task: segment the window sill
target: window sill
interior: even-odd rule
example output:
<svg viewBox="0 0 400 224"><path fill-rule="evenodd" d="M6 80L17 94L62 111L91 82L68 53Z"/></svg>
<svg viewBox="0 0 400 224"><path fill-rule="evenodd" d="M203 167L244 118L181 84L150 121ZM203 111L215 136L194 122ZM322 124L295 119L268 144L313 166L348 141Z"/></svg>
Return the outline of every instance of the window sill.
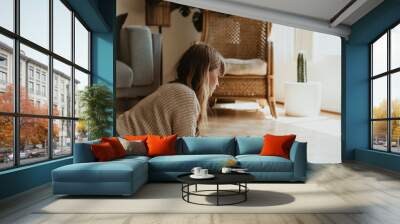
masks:
<svg viewBox="0 0 400 224"><path fill-rule="evenodd" d="M366 149L365 148L363 149L355 149L355 160L358 161L362 162L375 166L381 167L390 170L400 172L400 154L386 152L382 151Z"/></svg>
<svg viewBox="0 0 400 224"><path fill-rule="evenodd" d="M73 158L73 156L66 156L68 157L64 157L57 159L56 159L40 162L34 164L26 165L20 167L12 168L6 170L0 171L0 176L8 174L25 170L37 167L39 167L44 165L48 165L54 163L65 161Z"/></svg>

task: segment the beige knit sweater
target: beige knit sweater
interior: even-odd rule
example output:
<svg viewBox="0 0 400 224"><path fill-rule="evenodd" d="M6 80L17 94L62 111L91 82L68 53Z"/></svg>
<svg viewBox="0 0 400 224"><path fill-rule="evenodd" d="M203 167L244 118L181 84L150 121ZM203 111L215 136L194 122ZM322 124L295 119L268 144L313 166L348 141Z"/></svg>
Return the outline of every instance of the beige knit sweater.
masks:
<svg viewBox="0 0 400 224"><path fill-rule="evenodd" d="M179 136L196 136L197 121L200 111L200 105L194 91L185 85L178 83L169 83L160 87L153 93L142 100L129 110L120 115L117 119L117 131L120 136L129 135L142 135L146 134L165 135L177 134Z"/></svg>

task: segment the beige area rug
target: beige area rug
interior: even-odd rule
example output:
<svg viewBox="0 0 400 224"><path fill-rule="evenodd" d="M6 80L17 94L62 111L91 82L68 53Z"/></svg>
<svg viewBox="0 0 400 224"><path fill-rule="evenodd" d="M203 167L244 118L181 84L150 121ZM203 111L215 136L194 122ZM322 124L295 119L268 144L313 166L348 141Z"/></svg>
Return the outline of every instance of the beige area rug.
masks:
<svg viewBox="0 0 400 224"><path fill-rule="evenodd" d="M349 203L322 187L315 184L284 184L280 183L266 184L249 184L248 201L236 205L218 206L208 206L191 204L182 200L181 195L181 185L176 183L151 183L143 186L141 190L131 197L77 197L65 196L56 198L55 200L37 210L35 213L57 213L88 214L104 213L111 214L116 213L120 214L131 213L360 213L360 208L355 204ZM215 197L210 196L206 197L191 196L191 200L195 202L206 203L210 204L215 203ZM201 185L198 190L216 189L214 185ZM225 203L230 202L241 198L227 197L221 200ZM225 185L223 189L234 188Z"/></svg>

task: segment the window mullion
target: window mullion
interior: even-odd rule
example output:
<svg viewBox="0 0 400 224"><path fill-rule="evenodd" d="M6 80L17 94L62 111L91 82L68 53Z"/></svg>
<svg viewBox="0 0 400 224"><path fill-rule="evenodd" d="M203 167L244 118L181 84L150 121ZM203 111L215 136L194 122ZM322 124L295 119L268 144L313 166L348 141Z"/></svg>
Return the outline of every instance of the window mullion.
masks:
<svg viewBox="0 0 400 224"><path fill-rule="evenodd" d="M14 112L18 114L20 111L20 107L19 103L20 99L20 46L19 39L15 37L14 42L14 61L13 65L14 77ZM20 121L19 117L14 116L14 127L13 131L14 131L13 137L14 143L14 166L20 166L20 153L19 155L20 143ZM19 18L20 0L14 0L14 29L17 35L19 35L20 28L20 22Z"/></svg>
<svg viewBox="0 0 400 224"><path fill-rule="evenodd" d="M52 120L53 112L53 63L53 59L52 55L49 55L49 61L48 80L48 84L49 82L48 89L49 107L48 112L50 117L48 120L48 145L49 159L53 159L53 136L52 138L53 132L53 118ZM50 52L53 52L53 0L49 0L49 48Z"/></svg>
<svg viewBox="0 0 400 224"><path fill-rule="evenodd" d="M388 99L387 102L388 118L390 118L392 117L391 106L391 76L390 72L387 76L387 99ZM392 142L391 137L391 125L392 121L390 120L388 120L387 125L387 134L388 146L387 151L390 152L391 152L391 146ZM390 69L390 29L387 33L387 71L391 70Z"/></svg>
<svg viewBox="0 0 400 224"><path fill-rule="evenodd" d="M74 19L75 17L75 13L73 10L71 16L72 29L71 36L72 34L71 42L72 40L71 46L72 46L71 50L72 62L74 66L71 67L71 89L72 93L71 97L72 102L71 109L71 117L75 118L75 23ZM72 155L74 154L75 136L75 131L76 121L72 121L71 140L71 147Z"/></svg>

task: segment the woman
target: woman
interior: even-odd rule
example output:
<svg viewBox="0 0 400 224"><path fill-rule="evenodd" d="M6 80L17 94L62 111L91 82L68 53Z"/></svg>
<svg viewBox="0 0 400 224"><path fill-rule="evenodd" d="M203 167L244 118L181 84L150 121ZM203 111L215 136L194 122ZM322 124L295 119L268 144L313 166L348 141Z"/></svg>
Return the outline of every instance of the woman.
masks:
<svg viewBox="0 0 400 224"><path fill-rule="evenodd" d="M119 116L117 120L117 130L120 136L129 135L143 135L147 134L166 135L176 134L179 136L194 136L198 135L198 129L199 125L207 121L207 112L208 100L218 84L218 76L223 75L225 71L225 67L223 57L214 48L202 43L196 43L189 48L182 56L177 65L177 80L159 87L156 91L142 100L129 110Z"/></svg>

